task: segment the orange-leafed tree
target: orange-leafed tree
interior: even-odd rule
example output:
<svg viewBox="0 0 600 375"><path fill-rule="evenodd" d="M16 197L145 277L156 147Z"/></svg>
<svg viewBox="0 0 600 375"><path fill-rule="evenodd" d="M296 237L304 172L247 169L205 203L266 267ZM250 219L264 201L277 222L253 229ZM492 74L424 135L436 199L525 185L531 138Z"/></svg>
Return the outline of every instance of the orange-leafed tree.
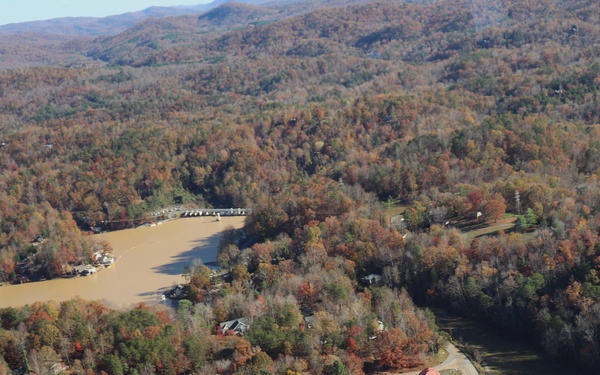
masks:
<svg viewBox="0 0 600 375"><path fill-rule="evenodd" d="M503 218L506 212L506 206L504 198L499 194L495 194L492 198L487 201L485 205L485 215L486 219L495 222L500 219Z"/></svg>
<svg viewBox="0 0 600 375"><path fill-rule="evenodd" d="M379 343L379 354L378 362L382 367L399 369L417 366L422 364L419 354L426 350L426 345L418 342L415 338L407 336L405 332L399 328L392 328L381 334L381 340Z"/></svg>

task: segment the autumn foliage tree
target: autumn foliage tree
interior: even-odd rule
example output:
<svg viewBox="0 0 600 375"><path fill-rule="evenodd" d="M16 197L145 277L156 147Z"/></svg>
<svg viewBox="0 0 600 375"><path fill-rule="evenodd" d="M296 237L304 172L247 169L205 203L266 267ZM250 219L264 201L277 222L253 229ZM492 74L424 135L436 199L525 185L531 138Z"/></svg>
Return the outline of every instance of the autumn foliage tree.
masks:
<svg viewBox="0 0 600 375"><path fill-rule="evenodd" d="M419 360L419 354L422 350L421 345L414 338L408 337L400 328L393 328L382 334L380 345L380 350L378 354L378 363L382 366L386 368L400 369L418 366L423 363Z"/></svg>
<svg viewBox="0 0 600 375"><path fill-rule="evenodd" d="M496 222L500 219L504 218L506 210L506 206L504 198L499 194L495 194L492 198L487 200L485 204L484 213L486 219L491 221Z"/></svg>

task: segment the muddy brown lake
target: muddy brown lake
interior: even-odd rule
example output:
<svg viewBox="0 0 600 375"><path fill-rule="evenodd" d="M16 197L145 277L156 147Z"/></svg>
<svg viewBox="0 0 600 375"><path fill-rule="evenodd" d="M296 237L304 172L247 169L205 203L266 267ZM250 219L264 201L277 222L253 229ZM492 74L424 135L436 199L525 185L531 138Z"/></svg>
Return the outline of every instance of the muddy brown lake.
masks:
<svg viewBox="0 0 600 375"><path fill-rule="evenodd" d="M199 258L206 263L215 261L219 239L223 230L229 227L241 228L245 217L223 217L221 221L217 221L212 217L195 217L168 221L158 225L105 233L94 236L98 240L107 240L112 246L117 260L114 265L89 276L54 280L17 285L0 286L0 308L9 306L18 307L38 301L47 301L52 300L60 302L78 297L89 300L101 300L108 306L116 308L127 307L142 302L150 304L158 303L162 294L174 285L184 282L183 273L184 267L194 259Z"/></svg>

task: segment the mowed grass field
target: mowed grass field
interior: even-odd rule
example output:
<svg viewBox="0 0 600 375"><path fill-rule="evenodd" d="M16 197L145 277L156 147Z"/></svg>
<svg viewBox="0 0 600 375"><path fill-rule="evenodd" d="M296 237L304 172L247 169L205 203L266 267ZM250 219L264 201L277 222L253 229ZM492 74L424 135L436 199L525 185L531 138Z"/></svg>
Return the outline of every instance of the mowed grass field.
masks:
<svg viewBox="0 0 600 375"><path fill-rule="evenodd" d="M474 238L486 235L497 235L500 231L509 232L514 230L517 221L517 217L509 217L493 222L487 222L483 221L479 222L474 220L461 220L453 223L451 218L451 226L455 226L464 233L469 241ZM384 212L388 218L388 220L395 216L404 214L402 213L410 206L397 204L388 207L384 209ZM528 234L518 234L526 239L527 239Z"/></svg>
<svg viewBox="0 0 600 375"><path fill-rule="evenodd" d="M471 240L474 238L486 235L497 235L501 231L507 232L515 227L516 223L516 218L511 218L511 220L501 220L496 223L485 223L481 228L470 230L467 228L460 229L466 234L468 239Z"/></svg>
<svg viewBox="0 0 600 375"><path fill-rule="evenodd" d="M403 205L394 205L390 207L384 209L385 214L391 217L394 216L402 214L409 206Z"/></svg>

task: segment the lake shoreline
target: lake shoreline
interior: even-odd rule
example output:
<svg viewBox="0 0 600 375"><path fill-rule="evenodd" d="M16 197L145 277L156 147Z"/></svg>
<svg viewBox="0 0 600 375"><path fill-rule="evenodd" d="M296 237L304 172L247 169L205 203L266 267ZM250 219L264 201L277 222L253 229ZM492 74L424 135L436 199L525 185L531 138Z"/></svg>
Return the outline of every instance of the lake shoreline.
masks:
<svg viewBox="0 0 600 375"><path fill-rule="evenodd" d="M194 259L200 258L207 263L216 261L219 240L223 231L229 227L241 228L244 224L245 217L223 217L218 222L213 216L165 220L161 225L145 226L101 233L93 236L98 241L106 240L110 243L117 261L114 265L97 273L83 277L59 278L45 281L3 286L0 290L0 307L18 307L38 301L63 301L78 297L89 300L99 300L112 307L126 307L141 303L159 303L161 293L175 285L184 282L183 268Z"/></svg>

